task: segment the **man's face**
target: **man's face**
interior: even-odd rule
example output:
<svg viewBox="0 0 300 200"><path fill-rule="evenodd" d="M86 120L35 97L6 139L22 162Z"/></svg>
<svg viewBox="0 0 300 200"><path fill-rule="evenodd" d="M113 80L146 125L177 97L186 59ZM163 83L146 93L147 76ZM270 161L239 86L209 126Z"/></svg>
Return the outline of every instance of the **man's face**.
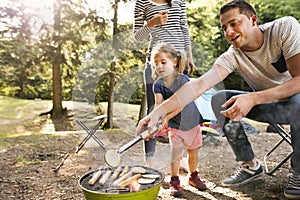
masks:
<svg viewBox="0 0 300 200"><path fill-rule="evenodd" d="M250 19L245 15L240 13L239 9L235 8L228 11L221 15L220 18L221 26L224 32L224 34L227 39L234 47L239 48L246 51L251 51L250 47L249 46L251 43L251 38L256 38L254 37L250 37L252 36L253 24L254 24L251 17Z"/></svg>

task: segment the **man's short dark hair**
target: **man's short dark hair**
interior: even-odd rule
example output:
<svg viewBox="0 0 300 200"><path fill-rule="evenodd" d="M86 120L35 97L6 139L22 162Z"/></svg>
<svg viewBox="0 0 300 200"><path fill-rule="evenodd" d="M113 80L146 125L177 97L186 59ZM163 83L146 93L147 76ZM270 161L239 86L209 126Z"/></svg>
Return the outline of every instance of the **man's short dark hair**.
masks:
<svg viewBox="0 0 300 200"><path fill-rule="evenodd" d="M221 15L228 11L232 9L238 8L240 10L240 14L244 14L248 17L250 18L253 15L257 15L255 10L247 1L243 0L234 0L224 5L220 8L220 12L219 15Z"/></svg>

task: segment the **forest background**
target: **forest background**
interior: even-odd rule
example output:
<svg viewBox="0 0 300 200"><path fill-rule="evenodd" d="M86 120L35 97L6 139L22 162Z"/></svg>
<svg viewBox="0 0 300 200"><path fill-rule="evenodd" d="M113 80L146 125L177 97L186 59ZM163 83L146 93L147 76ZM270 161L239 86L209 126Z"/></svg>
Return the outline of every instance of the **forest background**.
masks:
<svg viewBox="0 0 300 200"><path fill-rule="evenodd" d="M144 114L145 107L143 81L143 72L148 41L138 42L134 41L132 33L134 0L100 0L96 6L95 1L73 0L47 0L42 2L31 0L9 0L0 2L0 96L6 96L24 99L35 99L52 100L53 106L46 114L51 114L52 118L60 118L67 111L62 105L62 101L86 102L96 106L98 114L108 114L106 127L110 128L114 127L113 118L113 103L118 102L142 105L140 111L140 116ZM217 57L227 49L229 45L224 36L219 24L218 9L227 1L221 0L187 0L187 14L196 69L193 77L199 77L209 69ZM259 24L271 21L277 18L288 15L300 20L300 0L251 0L259 16ZM238 74L232 74L217 87L246 90L251 90ZM107 102L107 113L103 113L100 102Z"/></svg>

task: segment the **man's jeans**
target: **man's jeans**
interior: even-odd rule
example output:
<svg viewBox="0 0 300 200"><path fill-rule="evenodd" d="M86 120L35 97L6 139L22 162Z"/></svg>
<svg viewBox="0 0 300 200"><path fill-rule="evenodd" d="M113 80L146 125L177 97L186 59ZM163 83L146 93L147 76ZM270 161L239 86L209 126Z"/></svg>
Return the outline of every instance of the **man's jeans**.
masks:
<svg viewBox="0 0 300 200"><path fill-rule="evenodd" d="M291 141L293 149L293 153L291 159L291 165L293 170L298 174L300 174L300 93L291 97L285 101L273 103L265 104L258 105L252 108L246 117L247 118L257 121L271 124L286 124L290 125L291 135ZM226 109L221 107L225 102L233 96L246 93L246 92L231 90L223 90L215 94L212 98L212 108L217 119L224 132L226 137L236 156L236 161L249 161L254 158L254 154L251 146L243 129L241 126L233 125L229 123L229 118L227 118L219 112Z"/></svg>

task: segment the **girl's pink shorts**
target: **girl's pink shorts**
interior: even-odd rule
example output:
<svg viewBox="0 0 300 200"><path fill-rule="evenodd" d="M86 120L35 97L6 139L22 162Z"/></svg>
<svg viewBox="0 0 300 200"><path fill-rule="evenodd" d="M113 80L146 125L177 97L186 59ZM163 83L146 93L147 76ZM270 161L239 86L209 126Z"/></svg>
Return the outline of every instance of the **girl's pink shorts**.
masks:
<svg viewBox="0 0 300 200"><path fill-rule="evenodd" d="M199 125L187 131L178 130L176 129L170 128L169 133L170 144L172 148L177 148L184 147L187 149L193 149L198 148L202 146L202 134L201 130L200 125Z"/></svg>

